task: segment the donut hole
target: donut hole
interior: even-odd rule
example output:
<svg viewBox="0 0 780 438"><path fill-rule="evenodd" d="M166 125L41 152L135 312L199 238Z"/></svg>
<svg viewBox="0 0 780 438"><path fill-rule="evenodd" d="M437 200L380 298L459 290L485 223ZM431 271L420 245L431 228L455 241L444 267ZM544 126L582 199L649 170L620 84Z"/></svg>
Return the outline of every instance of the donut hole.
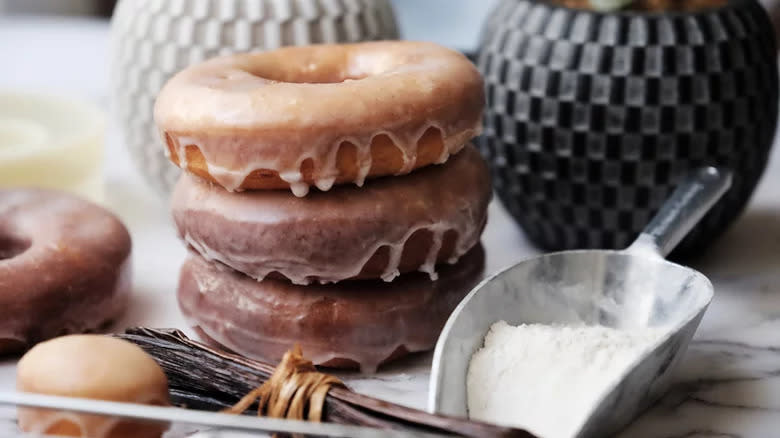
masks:
<svg viewBox="0 0 780 438"><path fill-rule="evenodd" d="M20 255L30 248L31 244L31 241L27 239L22 239L17 237L0 234L0 260L4 260L11 259Z"/></svg>
<svg viewBox="0 0 780 438"><path fill-rule="evenodd" d="M314 64L301 69L269 69L261 71L250 71L251 74L263 79L277 82L299 84L337 84L352 80L359 80L367 78L370 75L360 72L348 72L340 68L333 68L327 65L323 66Z"/></svg>
<svg viewBox="0 0 780 438"><path fill-rule="evenodd" d="M369 75L355 75L345 74L341 71L336 73L311 75L309 74L304 74L299 77L294 78L293 83L323 84L332 84L343 83L349 81L355 81L365 79Z"/></svg>

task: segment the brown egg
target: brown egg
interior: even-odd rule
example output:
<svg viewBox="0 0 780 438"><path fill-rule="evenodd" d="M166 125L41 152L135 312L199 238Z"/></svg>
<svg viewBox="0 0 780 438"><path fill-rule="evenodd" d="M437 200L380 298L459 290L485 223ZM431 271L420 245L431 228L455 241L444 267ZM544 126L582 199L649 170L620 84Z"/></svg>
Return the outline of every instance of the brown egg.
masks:
<svg viewBox="0 0 780 438"><path fill-rule="evenodd" d="M73 335L58 338L39 344L22 357L18 365L16 388L20 391L41 394L165 406L169 404L167 378L158 364L140 348L129 342L101 335ZM18 413L19 427L26 432L66 436L108 438L158 438L167 430L167 425L144 423L102 416L28 408L21 408Z"/></svg>

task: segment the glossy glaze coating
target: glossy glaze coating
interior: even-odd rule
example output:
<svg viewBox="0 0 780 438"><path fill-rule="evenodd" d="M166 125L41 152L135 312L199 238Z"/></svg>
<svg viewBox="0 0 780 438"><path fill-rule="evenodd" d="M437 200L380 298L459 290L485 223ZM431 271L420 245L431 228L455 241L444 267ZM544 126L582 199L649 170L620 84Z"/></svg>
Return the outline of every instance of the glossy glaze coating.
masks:
<svg viewBox="0 0 780 438"><path fill-rule="evenodd" d="M217 263L210 263L195 255L189 258L182 269L178 293L179 304L184 315L211 340L241 354L275 363L296 343L301 345L305 356L319 365L347 368L359 366L363 372L373 372L380 364L411 352L426 351L433 347L441 329L450 313L482 276L484 265L484 250L478 245L456 265L443 267L437 281L433 282L426 275L418 273L403 275L391 283L376 281L350 281L332 285L295 286L286 281L268 279L258 282Z"/></svg>
<svg viewBox="0 0 780 438"><path fill-rule="evenodd" d="M181 238L206 259L219 261L253 278L262 280L271 274L283 276L297 284L316 282L334 282L355 278L392 280L404 272L423 271L436 278L436 264L455 262L478 242L487 218L487 207L491 197L488 168L474 147L468 146L444 165L430 167L400 178L390 177L376 180L362 188L340 187L325 193L313 193L305 198L298 198L285 191L252 191L231 194L221 188L188 175L183 176L174 191L172 205L174 219Z"/></svg>
<svg viewBox="0 0 780 438"><path fill-rule="evenodd" d="M155 107L155 120L174 163L231 191L248 189L291 188L296 195L305 197L311 184L326 192L335 184L350 183L362 185L366 178L404 174L427 165L444 162L480 132L484 95L482 79L474 66L461 54L434 44L396 41L283 48L275 51L237 55L219 58L186 69L171 79L159 94Z"/></svg>
<svg viewBox="0 0 780 438"><path fill-rule="evenodd" d="M112 337L96 335L71 335L44 342L31 349L19 362L17 377L17 390L40 394L165 406L169 404L167 378L159 365L141 349L132 343ZM19 428L27 432L68 436L103 438L159 438L167 427L157 424L140 423L100 416L35 409L19 409Z"/></svg>
<svg viewBox="0 0 780 438"><path fill-rule="evenodd" d="M126 228L115 216L103 208L74 196L54 191L27 189L14 190L0 190L0 307L3 311L0 320L0 354L17 352L46 339L64 334L93 330L118 316L125 306L129 292L131 240Z"/></svg>

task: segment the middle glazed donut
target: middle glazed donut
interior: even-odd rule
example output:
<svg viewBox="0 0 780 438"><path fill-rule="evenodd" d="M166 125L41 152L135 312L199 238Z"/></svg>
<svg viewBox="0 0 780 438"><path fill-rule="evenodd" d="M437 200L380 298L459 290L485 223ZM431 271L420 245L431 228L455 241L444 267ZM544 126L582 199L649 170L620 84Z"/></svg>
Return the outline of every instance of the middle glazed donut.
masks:
<svg viewBox="0 0 780 438"><path fill-rule="evenodd" d="M170 80L160 93L155 105L155 121L164 138L170 158L177 165L203 178L216 182L228 190L291 188L296 195L304 196L311 184L328 191L333 184L354 183L361 186L366 178L405 174L415 169L444 161L480 132L484 93L482 79L475 67L461 54L431 43L388 41L343 45L317 45L222 57L186 69Z"/></svg>
<svg viewBox="0 0 780 438"><path fill-rule="evenodd" d="M258 280L272 274L284 276L296 284L307 284L312 281L327 283L357 278L364 279L381 278L388 282L400 274L417 270L429 273L435 279L435 266L442 262L454 263L478 242L487 218L487 207L491 197L491 188L488 168L475 148L470 145L444 165L430 167L401 178L390 177L377 180L363 188L343 186L326 193L315 193L305 198L297 198L281 191L260 191L233 193L184 174L174 190L172 204L173 215L180 237L205 259L218 261Z"/></svg>

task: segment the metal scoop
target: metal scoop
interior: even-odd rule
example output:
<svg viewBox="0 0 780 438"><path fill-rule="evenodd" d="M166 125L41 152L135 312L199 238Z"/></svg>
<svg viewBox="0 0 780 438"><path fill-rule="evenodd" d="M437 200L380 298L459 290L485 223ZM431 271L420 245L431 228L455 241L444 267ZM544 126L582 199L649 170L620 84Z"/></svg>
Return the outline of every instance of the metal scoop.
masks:
<svg viewBox="0 0 780 438"><path fill-rule="evenodd" d="M674 370L679 363L713 296L713 287L706 277L697 271L664 260L665 256L672 250L731 185L731 173L713 168L705 168L693 172L677 189L634 243L624 251L589 250L554 253L526 260L504 270L483 281L458 306L448 320L435 349L430 383L429 410L434 413L464 417L468 415L466 380L471 357L483 344L484 337L495 322L502 320L514 325L525 323L599 325L622 329L653 327L668 329L667 333L656 346L634 362L612 388L605 388L600 402L593 406L588 418L576 436L580 438L609 436L623 428L667 390Z"/></svg>

